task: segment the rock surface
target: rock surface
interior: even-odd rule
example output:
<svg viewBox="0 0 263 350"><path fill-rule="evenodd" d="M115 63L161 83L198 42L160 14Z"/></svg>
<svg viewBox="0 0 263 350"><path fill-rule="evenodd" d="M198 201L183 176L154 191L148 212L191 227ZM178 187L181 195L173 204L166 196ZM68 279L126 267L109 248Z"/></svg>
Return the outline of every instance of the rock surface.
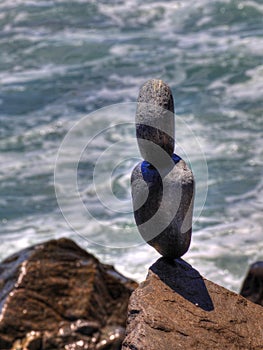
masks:
<svg viewBox="0 0 263 350"><path fill-rule="evenodd" d="M59 239L40 244L21 251L3 261L0 266L0 350L61 350L99 349L115 350L120 349L123 338L127 314L128 299L137 284L121 275L110 266L101 264L96 258L82 249L69 239Z"/></svg>
<svg viewBox="0 0 263 350"><path fill-rule="evenodd" d="M258 350L263 349L263 333L262 329L263 319L262 307L253 303L238 295L201 277L199 273L181 259L171 261L161 257L150 269L147 279L132 294L129 305L126 337L123 343L122 350L201 350L213 349L244 350Z"/></svg>
<svg viewBox="0 0 263 350"><path fill-rule="evenodd" d="M250 268L242 286L240 294L249 300L255 303L263 306L263 261L258 261L250 266Z"/></svg>

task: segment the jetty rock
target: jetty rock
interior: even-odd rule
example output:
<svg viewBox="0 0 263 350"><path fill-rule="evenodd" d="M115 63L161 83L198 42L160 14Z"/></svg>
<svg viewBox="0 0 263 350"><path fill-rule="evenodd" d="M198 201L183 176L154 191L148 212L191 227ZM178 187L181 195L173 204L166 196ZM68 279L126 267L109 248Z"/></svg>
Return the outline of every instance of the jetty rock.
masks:
<svg viewBox="0 0 263 350"><path fill-rule="evenodd" d="M263 350L263 344L263 311L262 306L253 303L241 296L205 279L192 267L182 259L170 260L161 257L150 269L147 277L132 294L129 305L126 337L121 350L205 350L209 349L248 350Z"/></svg>
<svg viewBox="0 0 263 350"><path fill-rule="evenodd" d="M23 250L4 260L0 265L0 350L81 350L85 349L114 350L119 350L124 337L128 302L131 293L138 284L119 274L112 266L101 264L98 259L81 248L71 240L63 238L58 240L52 240Z"/></svg>

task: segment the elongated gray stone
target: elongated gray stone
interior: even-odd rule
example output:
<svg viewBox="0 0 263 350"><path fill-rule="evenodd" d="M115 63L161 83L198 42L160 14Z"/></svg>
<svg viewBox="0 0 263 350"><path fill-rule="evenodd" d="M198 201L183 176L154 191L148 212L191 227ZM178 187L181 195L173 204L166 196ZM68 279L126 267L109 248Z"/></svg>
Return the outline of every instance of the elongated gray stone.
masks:
<svg viewBox="0 0 263 350"><path fill-rule="evenodd" d="M173 97L169 86L160 80L153 79L145 83L141 88L139 94L136 115L136 134L140 151L143 158L153 164L158 158L158 149L153 148L152 142L162 150L166 151L171 157L174 150L174 108Z"/></svg>
<svg viewBox="0 0 263 350"><path fill-rule="evenodd" d="M191 241L194 194L194 178L191 171L183 160L178 155L173 154L174 144L174 123L173 98L170 88L160 80L150 80L140 89L136 119L136 131L139 148L144 161L136 165L132 173L131 181L133 205L135 220L139 231L144 240L156 249L163 256L174 259L180 257L187 252Z"/></svg>

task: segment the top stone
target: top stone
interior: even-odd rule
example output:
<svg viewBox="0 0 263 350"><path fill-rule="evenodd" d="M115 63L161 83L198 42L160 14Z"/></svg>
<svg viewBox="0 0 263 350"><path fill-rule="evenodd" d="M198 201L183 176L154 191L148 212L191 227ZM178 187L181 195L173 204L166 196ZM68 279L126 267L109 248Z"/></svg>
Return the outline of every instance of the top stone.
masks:
<svg viewBox="0 0 263 350"><path fill-rule="evenodd" d="M161 80L153 79L147 82L141 87L138 98L138 102L136 114L136 134L141 155L147 161L153 165L156 160L166 152L166 155L172 156L174 149L174 131L175 127L174 122L174 106L172 93L168 85Z"/></svg>

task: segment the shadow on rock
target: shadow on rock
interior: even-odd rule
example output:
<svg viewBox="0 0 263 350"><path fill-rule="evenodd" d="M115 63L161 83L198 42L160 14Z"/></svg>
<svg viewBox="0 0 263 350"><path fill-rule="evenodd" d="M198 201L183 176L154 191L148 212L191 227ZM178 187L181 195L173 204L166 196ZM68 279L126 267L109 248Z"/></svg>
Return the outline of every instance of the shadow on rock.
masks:
<svg viewBox="0 0 263 350"><path fill-rule="evenodd" d="M165 258L159 258L149 269L154 272L160 279L174 291L192 303L201 308L205 311L210 311L214 310L214 306L202 277L197 270L195 270L192 266L181 259L170 260Z"/></svg>

